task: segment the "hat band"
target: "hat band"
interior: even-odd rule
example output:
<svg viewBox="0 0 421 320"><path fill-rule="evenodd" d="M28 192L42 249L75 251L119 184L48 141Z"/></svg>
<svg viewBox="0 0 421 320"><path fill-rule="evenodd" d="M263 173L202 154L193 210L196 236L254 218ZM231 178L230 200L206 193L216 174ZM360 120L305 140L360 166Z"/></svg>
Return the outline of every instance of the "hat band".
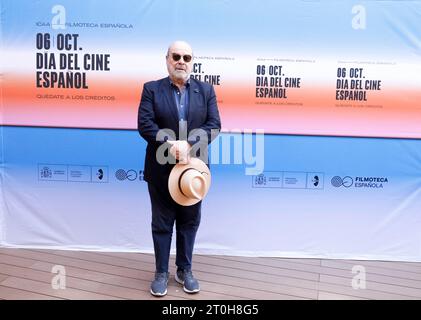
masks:
<svg viewBox="0 0 421 320"><path fill-rule="evenodd" d="M199 171L193 168L188 168L186 169L181 173L179 178L178 181L178 187L181 193L186 197L188 197L183 191L181 185L181 181L183 176L186 172L190 170L194 170Z"/></svg>

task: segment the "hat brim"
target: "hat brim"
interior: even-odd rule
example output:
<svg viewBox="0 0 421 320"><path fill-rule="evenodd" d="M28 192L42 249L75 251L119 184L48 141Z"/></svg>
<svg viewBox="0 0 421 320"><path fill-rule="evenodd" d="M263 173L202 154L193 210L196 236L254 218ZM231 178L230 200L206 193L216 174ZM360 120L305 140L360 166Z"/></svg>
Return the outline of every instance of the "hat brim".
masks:
<svg viewBox="0 0 421 320"><path fill-rule="evenodd" d="M170 194L174 201L179 204L183 206L190 206L195 204L201 201L202 199L189 198L184 195L179 188L179 179L182 173L187 169L192 168L202 172L204 179L205 177L207 189L205 195L206 196L208 190L209 190L211 182L211 174L209 168L201 159L191 157L188 164L183 164L179 163L174 166L170 174L168 182L168 186Z"/></svg>

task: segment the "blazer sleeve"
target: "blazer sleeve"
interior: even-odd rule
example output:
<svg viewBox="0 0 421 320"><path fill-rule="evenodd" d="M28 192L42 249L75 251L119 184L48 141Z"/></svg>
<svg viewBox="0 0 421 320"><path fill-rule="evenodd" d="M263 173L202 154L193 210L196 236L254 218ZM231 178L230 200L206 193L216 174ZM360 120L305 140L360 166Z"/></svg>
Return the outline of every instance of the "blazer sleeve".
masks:
<svg viewBox="0 0 421 320"><path fill-rule="evenodd" d="M210 86L207 98L207 117L205 123L198 128L199 130L193 130L189 135L188 141L191 146L201 141L205 141L209 144L216 138L219 133L221 129L221 122L218 108L217 103L216 95L213 86Z"/></svg>
<svg viewBox="0 0 421 320"><path fill-rule="evenodd" d="M154 90L150 87L150 83L144 83L143 89L140 103L138 113L138 129L139 133L148 143L153 144L159 145L167 141L169 138L173 140L174 139L173 134L167 133L160 129L156 122L155 118L154 105Z"/></svg>

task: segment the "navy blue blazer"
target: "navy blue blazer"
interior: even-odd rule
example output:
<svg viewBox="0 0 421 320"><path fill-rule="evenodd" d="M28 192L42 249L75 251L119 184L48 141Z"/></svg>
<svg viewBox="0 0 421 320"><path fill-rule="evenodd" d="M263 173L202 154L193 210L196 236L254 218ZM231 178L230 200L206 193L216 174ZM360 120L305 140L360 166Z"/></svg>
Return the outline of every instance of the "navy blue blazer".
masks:
<svg viewBox="0 0 421 320"><path fill-rule="evenodd" d="M180 139L179 134L179 122L177 106L174 97L169 78L167 77L162 79L145 83L144 85L138 112L138 130L140 134L147 142L147 146L145 158L144 179L148 182L152 183L159 187L168 190L168 178L175 161L169 154L168 157L172 159L171 164L159 164L156 158L156 153L158 149L167 139L172 140L186 140L192 145L206 143L205 148L206 150L208 145L217 135L211 133L211 129L221 130L221 124L215 92L212 85L194 79L190 79L189 93L189 103L187 121L187 138ZM156 137L159 129L170 129L166 135ZM192 130L201 128L203 130L201 135L193 134ZM170 134L171 131L176 135Z"/></svg>

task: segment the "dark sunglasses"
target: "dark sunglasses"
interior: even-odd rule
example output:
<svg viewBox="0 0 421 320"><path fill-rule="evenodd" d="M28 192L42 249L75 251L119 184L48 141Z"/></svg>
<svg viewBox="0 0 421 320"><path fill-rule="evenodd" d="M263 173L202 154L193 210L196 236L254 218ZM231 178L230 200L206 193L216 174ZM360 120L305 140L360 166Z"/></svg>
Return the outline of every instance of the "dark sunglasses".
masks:
<svg viewBox="0 0 421 320"><path fill-rule="evenodd" d="M177 62L178 61L182 58L183 58L184 62L188 63L192 60L192 56L190 55L183 55L183 56L179 54L175 53L172 53L172 59Z"/></svg>

